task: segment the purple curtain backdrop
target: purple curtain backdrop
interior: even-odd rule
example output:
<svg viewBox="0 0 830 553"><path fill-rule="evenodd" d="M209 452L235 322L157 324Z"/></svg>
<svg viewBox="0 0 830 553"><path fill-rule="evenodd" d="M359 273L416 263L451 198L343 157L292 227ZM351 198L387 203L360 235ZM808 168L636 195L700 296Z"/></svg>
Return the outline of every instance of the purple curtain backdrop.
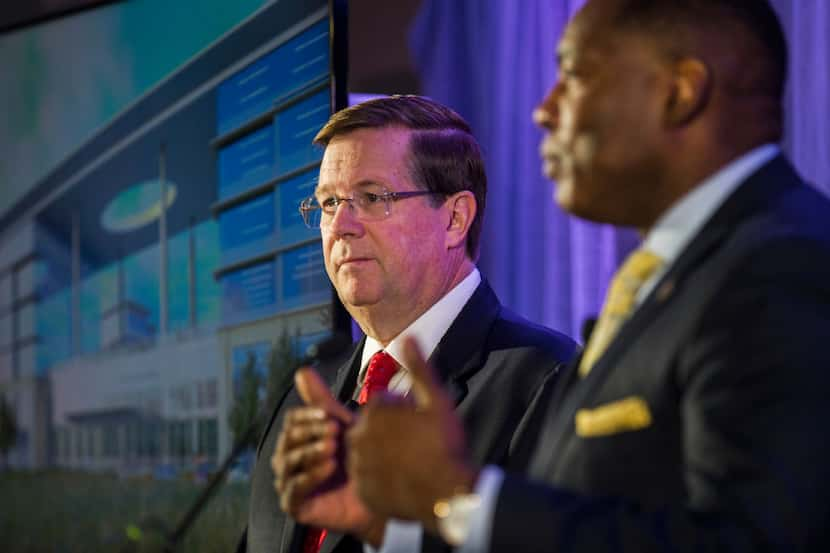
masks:
<svg viewBox="0 0 830 553"><path fill-rule="evenodd" d="M489 179L489 189L479 266L505 304L529 319L579 338L582 320L599 312L608 282L621 259L638 243L635 233L583 222L562 212L552 201L552 185L541 174L537 151L541 133L531 123L531 112L556 78L554 47L569 17L583 4L583 0L424 0L410 34L412 55L421 77L423 93L456 109L470 122L484 149ZM830 190L830 117L828 110L830 63L830 9L826 0L778 0L774 2L790 35L792 57L786 148L803 174L826 191Z"/></svg>
<svg viewBox="0 0 830 553"><path fill-rule="evenodd" d="M826 193L830 193L830 3L825 0L772 0L786 29L790 47L790 73L786 104L787 121L784 148L804 177Z"/></svg>

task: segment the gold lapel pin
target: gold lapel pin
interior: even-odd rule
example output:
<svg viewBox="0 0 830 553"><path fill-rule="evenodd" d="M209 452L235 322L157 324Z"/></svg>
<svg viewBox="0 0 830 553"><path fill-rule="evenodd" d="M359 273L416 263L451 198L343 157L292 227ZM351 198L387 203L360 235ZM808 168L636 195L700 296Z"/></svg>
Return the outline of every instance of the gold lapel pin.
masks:
<svg viewBox="0 0 830 553"><path fill-rule="evenodd" d="M669 279L661 284L657 290L655 297L657 301L661 303L665 301L673 294L675 287L675 283L674 279Z"/></svg>

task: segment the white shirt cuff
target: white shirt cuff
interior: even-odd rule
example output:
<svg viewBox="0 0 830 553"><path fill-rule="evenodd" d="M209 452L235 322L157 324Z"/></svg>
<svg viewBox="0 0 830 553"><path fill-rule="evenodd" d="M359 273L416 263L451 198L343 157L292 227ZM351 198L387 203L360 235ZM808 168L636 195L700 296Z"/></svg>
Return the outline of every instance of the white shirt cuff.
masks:
<svg viewBox="0 0 830 553"><path fill-rule="evenodd" d="M504 478L504 471L494 466L486 466L482 471L476 483L474 491L480 498L480 507L471 515L468 539L457 549L457 553L481 553L487 551L490 545L494 513L497 500ZM364 553L415 553L420 552L423 532L421 524L391 519L387 522L381 547L377 550L368 544L364 544Z"/></svg>
<svg viewBox="0 0 830 553"><path fill-rule="evenodd" d="M390 519L386 525L384 533L383 541L379 550L377 550L368 544L364 544L364 553L416 553L421 550L422 534L422 529L419 523Z"/></svg>
<svg viewBox="0 0 830 553"><path fill-rule="evenodd" d="M456 549L457 553L482 553L488 551L490 546L494 514L497 501L504 479L504 472L497 467L488 465L481 472L475 486L474 491L479 497L479 507L471 516L469 523L469 531L468 536L464 543Z"/></svg>

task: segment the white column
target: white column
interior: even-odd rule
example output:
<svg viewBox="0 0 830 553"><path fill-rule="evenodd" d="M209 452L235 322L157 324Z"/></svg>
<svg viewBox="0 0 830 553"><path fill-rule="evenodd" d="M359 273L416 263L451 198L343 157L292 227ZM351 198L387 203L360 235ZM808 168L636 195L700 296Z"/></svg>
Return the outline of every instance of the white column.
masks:
<svg viewBox="0 0 830 553"><path fill-rule="evenodd" d="M168 321L168 256L167 233L167 193L166 170L166 148L162 143L159 159L160 201L159 232L160 262L159 280L160 300L159 319L159 331L160 337L166 336Z"/></svg>

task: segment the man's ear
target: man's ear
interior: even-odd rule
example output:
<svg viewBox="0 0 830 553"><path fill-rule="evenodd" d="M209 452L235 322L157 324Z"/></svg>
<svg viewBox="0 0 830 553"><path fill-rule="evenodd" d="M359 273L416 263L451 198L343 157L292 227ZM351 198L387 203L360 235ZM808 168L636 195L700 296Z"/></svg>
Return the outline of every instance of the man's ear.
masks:
<svg viewBox="0 0 830 553"><path fill-rule="evenodd" d="M477 212L477 206L474 194L468 190L463 190L448 197L445 202L450 216L448 223L447 230L446 244L448 249L466 245L467 235Z"/></svg>
<svg viewBox="0 0 830 553"><path fill-rule="evenodd" d="M683 58L673 64L672 88L666 104L665 119L667 125L672 128L685 125L701 113L709 102L712 82L712 75L711 68L702 60L695 58Z"/></svg>

